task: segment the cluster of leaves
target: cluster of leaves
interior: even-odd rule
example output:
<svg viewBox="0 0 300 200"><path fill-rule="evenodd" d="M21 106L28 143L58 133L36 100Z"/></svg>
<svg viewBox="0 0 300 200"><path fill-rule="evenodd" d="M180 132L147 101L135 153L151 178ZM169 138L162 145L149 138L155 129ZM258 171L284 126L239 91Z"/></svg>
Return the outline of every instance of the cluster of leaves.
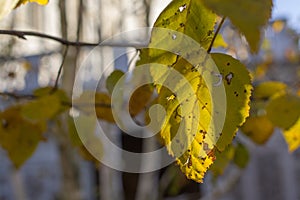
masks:
<svg viewBox="0 0 300 200"><path fill-rule="evenodd" d="M132 95L129 104L129 111L132 117L147 109L153 104L157 103L163 106L166 112L165 121L162 126L159 135L169 154L174 157L182 172L189 178L197 182L201 182L210 165L215 175L221 174L226 165L232 160L240 167L244 167L248 159L247 151L242 144L231 145L232 141L239 127L243 125L242 131L257 143L262 144L267 141L276 126L284 129L284 135L292 152L300 145L300 137L297 131L300 127L300 100L298 96L292 95L284 84L276 82L269 82L259 85L255 88L250 110L250 98L252 91L252 87L249 73L245 66L238 60L228 55L220 53L211 53L212 44L225 45L218 33L217 23L228 17L231 21L246 38L252 52L258 52L262 28L266 25L271 14L272 6L272 0L245 0L241 2L237 0L174 0L168 5L155 22L154 27L168 29L171 34L163 35L153 30L148 48L140 50L140 59L137 66L147 63L158 63L164 66L159 70L151 70L149 75L154 84L141 86ZM46 129L46 124L71 107L79 109L88 116L94 112L94 106L84 104L94 97L97 118L113 123L115 122L111 109L111 97L115 84L125 74L120 71L114 71L107 79L106 85L108 93L98 93L94 96L93 92L85 92L71 103L63 91L51 88L42 88L35 91L32 100L25 103L15 105L0 113L0 144L8 153L14 164L18 167L31 155L38 143L43 138L42 134ZM169 67L179 72L191 86L195 95L190 95L181 82L174 83L174 92L165 86L173 79L166 72ZM201 46L201 50L192 48L188 50L184 49L184 40L178 36L172 34L172 30L186 35ZM221 84L225 91L225 105L219 104L211 90ZM210 127L221 113L225 114L224 124L220 131ZM75 133L70 135L74 145L83 147L82 143L75 132L75 128L71 121L70 128ZM177 54L162 50L181 45L184 51ZM205 74L217 78L217 83L205 81ZM11 9L29 0L22 0L10 5ZM48 0L36 0L41 4L46 4ZM156 97L152 102L153 90L156 90ZM218 75L213 70L213 65L218 69ZM93 125L86 128L92 132ZM192 63L186 60L187 56L191 59ZM249 115L249 110L252 115L246 120ZM0 11L0 18L4 12ZM24 137L24 130L28 133ZM181 100L178 96L184 96ZM146 122L149 116L145 116Z"/></svg>
<svg viewBox="0 0 300 200"><path fill-rule="evenodd" d="M272 135L275 127L281 128L285 139L291 152L297 149L300 145L299 125L300 123L300 98L297 94L293 94L292 90L285 84L281 82L269 81L271 82L264 82L256 86L253 93L252 99L250 116L242 127L242 131L255 142L258 144L265 144L269 139Z"/></svg>

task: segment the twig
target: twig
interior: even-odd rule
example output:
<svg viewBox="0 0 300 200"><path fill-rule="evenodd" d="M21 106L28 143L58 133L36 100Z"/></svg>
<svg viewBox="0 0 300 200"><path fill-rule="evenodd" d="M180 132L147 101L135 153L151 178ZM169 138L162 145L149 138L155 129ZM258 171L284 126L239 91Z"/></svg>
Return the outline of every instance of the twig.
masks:
<svg viewBox="0 0 300 200"><path fill-rule="evenodd" d="M221 22L220 22L216 31L213 38L207 51L207 53L210 53L215 40L222 26L225 21L226 17L224 16L221 20Z"/></svg>
<svg viewBox="0 0 300 200"><path fill-rule="evenodd" d="M58 87L58 84L59 80L63 67L68 51L69 45L67 45L64 52L61 65L60 65L57 75L56 80L54 86L54 87L51 92L52 93L56 91Z"/></svg>
<svg viewBox="0 0 300 200"><path fill-rule="evenodd" d="M105 41L97 43L79 42L80 41L76 42L67 40L54 36L37 32L28 31L10 30L0 30L0 35L11 35L16 36L22 39L26 40L26 36L33 36L48 39L53 40L60 43L64 45L81 47L88 46L92 47L93 46L102 46L121 47L133 47L139 49L144 48L148 46L148 43L130 42L124 43L126 42L119 42Z"/></svg>
<svg viewBox="0 0 300 200"><path fill-rule="evenodd" d="M110 104L100 103L96 103L93 105L88 103L72 104L71 102L65 101L61 101L61 104L64 106L71 107L75 107L79 109L81 108L79 107L90 107L94 106L96 107L111 108L111 106ZM14 93L6 92L0 92L0 96L9 97L18 100L24 99L25 100L32 100L40 98L40 97L34 95L26 94L22 95L22 94L19 95Z"/></svg>
<svg viewBox="0 0 300 200"><path fill-rule="evenodd" d="M31 95L19 95L14 93L6 92L0 92L0 96L10 97L18 100L23 99L35 99L36 97L37 96Z"/></svg>

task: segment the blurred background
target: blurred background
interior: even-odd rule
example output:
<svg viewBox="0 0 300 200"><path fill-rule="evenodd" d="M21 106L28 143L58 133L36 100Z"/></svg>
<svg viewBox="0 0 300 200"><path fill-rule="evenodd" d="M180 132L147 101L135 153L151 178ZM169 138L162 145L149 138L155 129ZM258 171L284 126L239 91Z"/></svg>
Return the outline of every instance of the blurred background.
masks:
<svg viewBox="0 0 300 200"><path fill-rule="evenodd" d="M38 148L33 155L20 169L16 170L9 159L5 150L0 148L0 200L26 200L85 199L89 200L108 199L128 200L135 199L165 199L169 200L208 199L232 200L237 199L254 200L264 200L268 199L277 200L293 200L300 199L300 149L290 154L280 131L276 130L269 141L264 145L258 146L240 132L235 140L245 145L249 153L249 161L245 168L240 168L230 163L217 179L209 172L203 184L198 184L185 178L177 166L171 165L158 171L142 174L122 173L95 162L91 159L85 159L76 153L74 149L66 147L55 135L62 134L67 131L63 126L60 130L54 125L45 134L46 140L39 143ZM6 29L35 31L61 37L73 41L82 41L96 43L104 40L116 34L141 27L152 26L159 14L170 1L164 0L51 0L47 6L39 6L35 4L27 4L14 11L0 21L0 29ZM264 32L265 36L262 42L262 47L258 54L252 56L244 39L227 20L221 30L226 44L212 51L225 52L241 60L248 68L255 77L253 81L254 85L262 81L271 80L282 81L296 90L300 89L299 37L300 29L300 13L297 9L300 5L299 0L276 0L271 21ZM0 91L18 94L31 94L35 88L54 85L57 73L62 60L62 51L64 47L59 43L36 37L29 37L25 40L5 35L0 35ZM131 47L113 47L108 45L98 49L101 56L90 59L91 65L99 65L98 69L92 68L86 72L90 77L91 82L96 81L94 70L103 70L110 62L123 53L111 66L111 70L116 69L127 70L130 62L135 55L135 49ZM92 48L86 47L78 48L70 47L65 62L66 67L63 72L63 76L60 81L63 87L70 95L76 71ZM125 149L137 152L144 148L141 140L128 136L109 123L103 124L111 134L111 139ZM0 96L0 111L15 103L15 99ZM136 41L142 40L137 36ZM88 81L85 89L89 87Z"/></svg>

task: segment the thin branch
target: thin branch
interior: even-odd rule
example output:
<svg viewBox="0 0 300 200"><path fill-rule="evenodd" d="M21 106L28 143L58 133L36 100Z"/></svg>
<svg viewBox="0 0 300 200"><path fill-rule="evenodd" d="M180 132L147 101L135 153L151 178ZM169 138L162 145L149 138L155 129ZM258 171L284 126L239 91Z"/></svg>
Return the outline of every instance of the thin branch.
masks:
<svg viewBox="0 0 300 200"><path fill-rule="evenodd" d="M37 97L33 95L21 95L21 94L19 95L14 93L6 92L0 92L0 96L7 97L9 97L17 100L24 99L28 99L32 100L30 99L34 99Z"/></svg>
<svg viewBox="0 0 300 200"><path fill-rule="evenodd" d="M61 104L64 106L71 107L69 108L74 107L80 109L80 107L90 107L94 106L96 107L111 108L111 106L110 104L100 103L96 103L93 105L88 103L72 104L71 102L65 101L61 101ZM0 96L14 98L12 99L20 100L22 99L27 100L34 100L39 98L38 96L27 94L19 94L19 95L14 93L6 92L0 92Z"/></svg>
<svg viewBox="0 0 300 200"><path fill-rule="evenodd" d="M52 89L51 93L57 90L58 86L59 79L62 71L65 60L67 56L69 46L67 45L64 52L61 65L60 65L57 75L53 90Z"/></svg>
<svg viewBox="0 0 300 200"><path fill-rule="evenodd" d="M213 46L215 40L218 34L219 33L222 26L226 19L225 15L223 18L222 16L221 22L220 22L216 31L213 38L207 51L207 53L210 53Z"/></svg>
<svg viewBox="0 0 300 200"><path fill-rule="evenodd" d="M122 47L133 47L139 49L144 48L148 46L148 43L130 42L124 43L126 42L119 42L105 41L97 43L79 42L70 41L68 40L42 33L30 31L9 30L8 30L0 30L0 35L9 35L16 36L22 39L26 40L26 36L33 36L52 40L60 43L64 45L82 47L87 46L91 47L100 46Z"/></svg>

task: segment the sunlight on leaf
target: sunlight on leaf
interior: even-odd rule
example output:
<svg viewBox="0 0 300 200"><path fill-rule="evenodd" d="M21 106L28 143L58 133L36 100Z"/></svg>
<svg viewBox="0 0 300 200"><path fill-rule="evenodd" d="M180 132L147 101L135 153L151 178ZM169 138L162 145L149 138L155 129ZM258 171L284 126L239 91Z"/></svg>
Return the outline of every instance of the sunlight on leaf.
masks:
<svg viewBox="0 0 300 200"><path fill-rule="evenodd" d="M228 46L228 45L225 41L222 35L220 34L218 34L214 42L213 47L216 48L222 47L223 48L227 48Z"/></svg>
<svg viewBox="0 0 300 200"><path fill-rule="evenodd" d="M225 86L227 101L227 107L226 118L222 134L217 144L217 148L222 151L230 144L237 131L237 128L243 124L249 115L250 105L249 107L250 100L250 96L252 91L252 87L249 73L245 66L242 63L228 55L215 53L217 54L212 54L212 57L218 67L220 72L223 76L223 82Z"/></svg>
<svg viewBox="0 0 300 200"><path fill-rule="evenodd" d="M291 127L287 130L285 130L283 131L283 135L288 145L289 151L292 152L299 148L300 146L300 117L297 122Z"/></svg>
<svg viewBox="0 0 300 200"><path fill-rule="evenodd" d="M15 107L12 107L0 113L0 145L6 150L9 157L13 163L16 168L19 168L34 152L38 144L43 138L42 134L46 129L46 124L44 121L40 121L37 123L33 123L28 121L22 117L21 113L21 109L20 105Z"/></svg>
<svg viewBox="0 0 300 200"><path fill-rule="evenodd" d="M37 3L41 5L45 5L48 4L49 0L18 0L20 1L16 4L15 8L19 7L20 5L25 4L29 2L33 2Z"/></svg>
<svg viewBox="0 0 300 200"><path fill-rule="evenodd" d="M262 115L264 116L257 116L249 117L241 128L242 132L246 135L253 141L258 144L265 144L269 139L272 135L274 130L274 126L271 121L270 121L266 115Z"/></svg>
<svg viewBox="0 0 300 200"><path fill-rule="evenodd" d="M238 0L202 0L206 6L214 11L219 15L228 17L235 26L239 29L242 34L244 34L250 46L252 51L256 52L258 51L262 33L261 29L266 26L271 15L272 6L273 6L272 0L242 0L244 1Z"/></svg>
<svg viewBox="0 0 300 200"><path fill-rule="evenodd" d="M218 54L212 54L212 57L205 52L209 45L214 33L214 27L216 19L216 15L204 7L200 1L192 0L182 0L180 1L172 1L169 5L161 14L155 24L155 27L168 28L167 33L159 29L153 29L149 49L142 50L141 55L141 61L137 64L152 63L159 63L169 67L151 68L151 75L158 93L158 97L157 102L165 108L166 112L166 118L160 132L161 139L166 146L169 154L175 157L177 163L182 171L188 178L201 183L205 173L215 159L215 153L217 149L223 151L232 141L237 129L245 120L249 113L249 99L251 92L250 76L245 67L241 63L229 56ZM176 79L169 70L170 67L184 76L184 79L175 81ZM173 53L164 51L159 49L167 49ZM225 119L225 124L223 129L221 128ZM184 34L172 31L173 29ZM187 38L189 35L193 40ZM203 48L199 48L200 43ZM174 89L171 91L169 86ZM186 80L189 84L185 83Z"/></svg>

